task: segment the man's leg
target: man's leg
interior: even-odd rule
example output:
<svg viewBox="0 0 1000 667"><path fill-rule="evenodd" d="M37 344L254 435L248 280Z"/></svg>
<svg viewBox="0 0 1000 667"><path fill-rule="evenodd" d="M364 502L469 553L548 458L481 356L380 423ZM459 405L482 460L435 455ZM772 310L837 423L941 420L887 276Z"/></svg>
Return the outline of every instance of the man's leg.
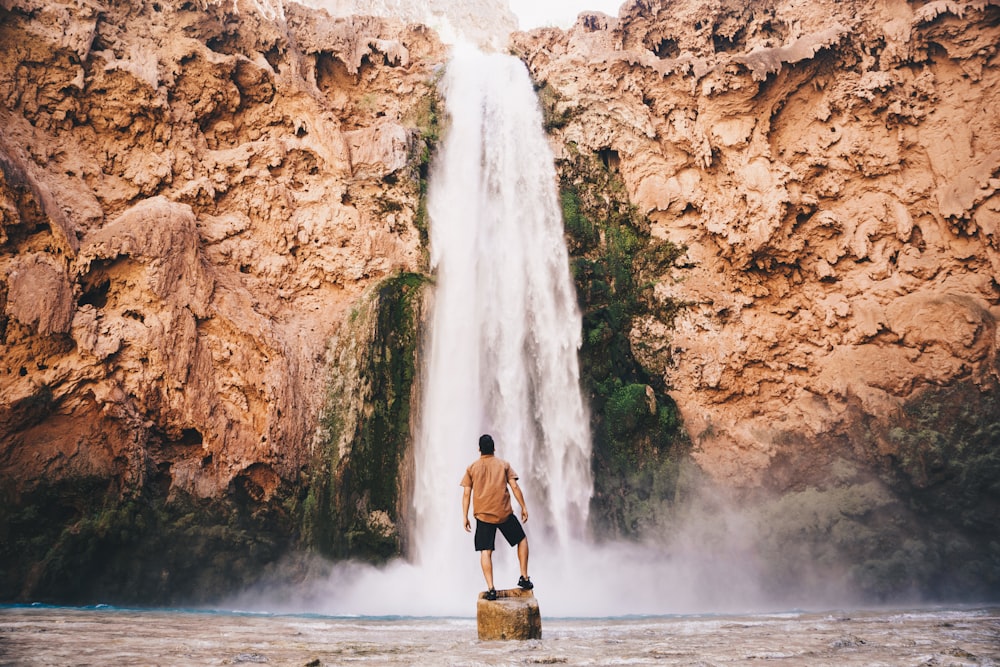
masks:
<svg viewBox="0 0 1000 667"><path fill-rule="evenodd" d="M529 551L527 538L521 525L512 513L505 522L498 526L510 545L516 545L521 574L521 579L518 583L519 587L526 590L530 590L532 586L528 580L528 559Z"/></svg>
<svg viewBox="0 0 1000 667"><path fill-rule="evenodd" d="M517 544L517 553L520 566L520 575L526 579L528 578L528 557L529 553L527 536Z"/></svg>
<svg viewBox="0 0 1000 667"><path fill-rule="evenodd" d="M494 586L493 581L492 550L483 550L480 552L481 556L481 566L487 586L487 590L493 590Z"/></svg>

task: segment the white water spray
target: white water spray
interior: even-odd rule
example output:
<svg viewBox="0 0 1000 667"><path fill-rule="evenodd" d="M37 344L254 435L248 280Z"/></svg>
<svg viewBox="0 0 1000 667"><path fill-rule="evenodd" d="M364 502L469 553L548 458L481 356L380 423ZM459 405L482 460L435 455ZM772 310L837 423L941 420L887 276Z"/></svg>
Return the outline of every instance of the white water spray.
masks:
<svg viewBox="0 0 1000 667"><path fill-rule="evenodd" d="M476 564L470 538L459 528L460 480L465 467L478 456L477 443L481 433L493 434L499 456L508 460L519 474L530 514L529 541L533 549L555 555L567 549L572 540L584 537L592 488L588 418L580 393L577 352L580 345L581 323L564 240L553 158L542 128L542 114L524 65L513 57L458 48L441 85L448 111L448 133L431 171L428 203L432 268L436 270L436 286L424 384L425 399L416 450L415 541L417 562L455 572Z"/></svg>

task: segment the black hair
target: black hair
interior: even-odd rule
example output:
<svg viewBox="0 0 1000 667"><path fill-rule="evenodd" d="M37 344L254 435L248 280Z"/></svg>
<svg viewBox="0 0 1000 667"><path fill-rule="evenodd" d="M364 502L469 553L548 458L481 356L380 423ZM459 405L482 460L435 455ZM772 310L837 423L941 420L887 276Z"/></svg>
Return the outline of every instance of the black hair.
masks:
<svg viewBox="0 0 1000 667"><path fill-rule="evenodd" d="M495 447L493 439L490 434L483 434L479 440L479 449L482 454L493 454L495 450Z"/></svg>

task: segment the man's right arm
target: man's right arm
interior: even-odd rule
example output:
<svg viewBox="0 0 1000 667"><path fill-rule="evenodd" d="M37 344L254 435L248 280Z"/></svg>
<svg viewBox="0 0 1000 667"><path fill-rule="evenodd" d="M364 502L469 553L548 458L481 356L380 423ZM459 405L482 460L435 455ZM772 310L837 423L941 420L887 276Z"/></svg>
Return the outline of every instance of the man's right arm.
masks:
<svg viewBox="0 0 1000 667"><path fill-rule="evenodd" d="M471 526L468 514L469 514L471 495L472 491L471 487L465 486L463 489L463 502L462 500L463 510L462 514L463 516L464 528L466 532L471 532Z"/></svg>

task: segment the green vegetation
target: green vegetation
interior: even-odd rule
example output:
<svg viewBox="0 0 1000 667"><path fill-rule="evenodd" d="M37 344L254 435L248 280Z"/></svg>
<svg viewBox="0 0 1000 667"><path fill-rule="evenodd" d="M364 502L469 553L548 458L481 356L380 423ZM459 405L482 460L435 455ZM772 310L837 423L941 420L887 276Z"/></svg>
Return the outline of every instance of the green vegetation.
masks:
<svg viewBox="0 0 1000 667"><path fill-rule="evenodd" d="M547 132L564 127L581 113L581 108L577 106L571 106L566 103L562 94L547 82L535 89L543 114L543 127Z"/></svg>
<svg viewBox="0 0 1000 667"><path fill-rule="evenodd" d="M237 499L202 500L174 491L169 499L157 491L156 479L132 495L123 497L104 478L83 477L38 487L14 501L13 494L5 492L0 515L0 599L79 604L99 602L118 604L186 604L208 602L254 581L266 567L289 549L295 536L293 517L279 506L242 506Z"/></svg>
<svg viewBox="0 0 1000 667"><path fill-rule="evenodd" d="M925 600L992 599L1000 594L1000 456L1000 398L993 389L984 391L969 381L949 387L928 389L906 404L895 424L888 430L856 414L851 421L858 425L851 441L872 448L893 449L873 471L843 460L832 465L825 484L786 493L778 498L747 501L744 507L757 507L742 518L754 534L767 585L771 590L783 591L820 573L840 572L838 585L873 602L883 602L919 593Z"/></svg>
<svg viewBox="0 0 1000 667"><path fill-rule="evenodd" d="M420 305L426 278L416 274L401 274L384 281L365 297L351 318L348 344L355 348L345 348L346 362L331 367L331 384L321 422L324 438L317 452L302 509L303 541L323 554L338 558L354 557L379 562L401 553L401 537L397 528L403 499L400 474L411 439L410 424L412 387L417 373L416 355L419 338ZM350 369L356 363L356 378Z"/></svg>
<svg viewBox="0 0 1000 667"><path fill-rule="evenodd" d="M896 448L888 478L894 489L925 522L922 532L930 538L923 541L930 561L938 564L924 583L924 589L942 594L956 590L1000 594L1000 447L1000 397L995 389L982 390L970 381L948 387L926 391L905 405L901 422L888 431L888 440Z"/></svg>
<svg viewBox="0 0 1000 667"><path fill-rule="evenodd" d="M408 120L418 132L418 140L414 143L416 153L411 156L410 163L416 166L415 179L419 186L419 203L414 221L420 235L422 245L426 247L428 243L428 222L426 203L429 171L434 151L439 142L443 132L441 101L437 86L440 75L427 82L427 89L424 95L420 97Z"/></svg>
<svg viewBox="0 0 1000 667"><path fill-rule="evenodd" d="M924 393L904 407L905 421L889 431L889 440L897 449L896 466L913 490L916 502L940 509L944 503L949 512L960 518L961 525L985 530L1000 514L1000 505L988 506L984 500L1000 503L1000 450L996 446L1000 441L1000 399L996 392L984 392L967 383Z"/></svg>
<svg viewBox="0 0 1000 667"><path fill-rule="evenodd" d="M630 204L623 184L612 166L616 155L583 155L570 146L570 158L560 164L560 195L564 224L571 255L571 267L583 316L583 344L580 352L582 383L592 410L595 486L592 515L599 535L634 536L659 522L661 514L671 509L688 440L675 405L663 383L661 370L643 368L633 356L628 336L635 317L651 314L669 325L683 303L657 303L652 294L653 281L666 272L683 250L669 243L650 239L648 221Z"/></svg>

